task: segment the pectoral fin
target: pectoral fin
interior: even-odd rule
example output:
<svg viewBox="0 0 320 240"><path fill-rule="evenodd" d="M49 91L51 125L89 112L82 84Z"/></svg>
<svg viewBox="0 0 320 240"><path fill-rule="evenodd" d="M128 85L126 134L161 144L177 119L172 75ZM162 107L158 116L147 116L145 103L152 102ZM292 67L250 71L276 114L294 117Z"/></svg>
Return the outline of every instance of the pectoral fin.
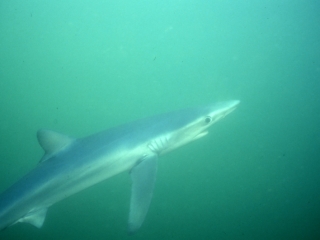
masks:
<svg viewBox="0 0 320 240"><path fill-rule="evenodd" d="M47 208L43 208L35 211L32 211L27 214L22 218L21 218L16 222L24 222L29 223L33 225L38 228L41 228L44 222L46 216Z"/></svg>
<svg viewBox="0 0 320 240"><path fill-rule="evenodd" d="M156 178L157 167L157 163L158 155L154 154L141 159L143 160L131 170L132 187L131 190L130 211L129 215L128 228L129 233L131 234L138 230L142 224L144 220L148 210L151 200L155 182Z"/></svg>

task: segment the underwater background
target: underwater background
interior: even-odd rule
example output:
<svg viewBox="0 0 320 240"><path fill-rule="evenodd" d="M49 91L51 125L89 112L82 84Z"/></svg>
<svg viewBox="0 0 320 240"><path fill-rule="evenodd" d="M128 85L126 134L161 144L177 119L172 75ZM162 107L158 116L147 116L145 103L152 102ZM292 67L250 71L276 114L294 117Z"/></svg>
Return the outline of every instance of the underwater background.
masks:
<svg viewBox="0 0 320 240"><path fill-rule="evenodd" d="M37 1L9 0L0 2L0 193L37 165L43 153L35 137L36 131L41 128L47 128L73 136L80 137L140 118L177 109L225 100L240 99L241 103L236 111L214 125L207 136L160 158L156 185L149 212L140 230L133 237L126 234L130 192L130 179L127 173L120 174L72 196L50 207L43 226L40 230L29 224L20 223L0 232L0 240L76 239L316 239L320 238L320 2L313 0L253 0L247 1L225 0L165 0L161 1L91 0Z"/></svg>

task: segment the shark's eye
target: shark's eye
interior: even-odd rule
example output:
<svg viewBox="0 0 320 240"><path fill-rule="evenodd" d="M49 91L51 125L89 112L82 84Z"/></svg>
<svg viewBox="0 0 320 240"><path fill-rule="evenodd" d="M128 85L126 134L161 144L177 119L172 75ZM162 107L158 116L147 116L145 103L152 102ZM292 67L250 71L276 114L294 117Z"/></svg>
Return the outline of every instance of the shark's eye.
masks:
<svg viewBox="0 0 320 240"><path fill-rule="evenodd" d="M207 123L207 124L211 122L211 120L212 120L210 116L207 116L205 119L205 123Z"/></svg>

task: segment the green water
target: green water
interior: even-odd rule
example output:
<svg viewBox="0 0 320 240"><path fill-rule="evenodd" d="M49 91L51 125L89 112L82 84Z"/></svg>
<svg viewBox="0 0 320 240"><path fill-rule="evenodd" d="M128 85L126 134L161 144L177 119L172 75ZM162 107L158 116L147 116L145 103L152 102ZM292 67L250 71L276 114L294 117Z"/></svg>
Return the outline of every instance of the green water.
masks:
<svg viewBox="0 0 320 240"><path fill-rule="evenodd" d="M59 202L50 208L43 227L38 229L28 224L17 224L0 233L0 240L29 239L149 239L320 239L320 23L319 2L310 0L230 1L215 0L113 1L80 1L68 0L60 1L10 0L0 2L0 160L0 193L37 164L43 153L34 135L39 128L48 128L79 137L143 117L176 109L223 100L240 99L241 103L236 111L212 127L208 136L162 157L159 166L155 192L146 220L136 236L128 236L126 232L129 203L130 180L126 172Z"/></svg>

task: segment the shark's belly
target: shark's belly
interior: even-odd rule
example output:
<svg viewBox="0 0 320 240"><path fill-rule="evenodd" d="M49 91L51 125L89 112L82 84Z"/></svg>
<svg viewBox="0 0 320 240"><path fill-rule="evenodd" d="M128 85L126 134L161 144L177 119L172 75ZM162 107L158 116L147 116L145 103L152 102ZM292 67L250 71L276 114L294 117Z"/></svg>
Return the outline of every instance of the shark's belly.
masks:
<svg viewBox="0 0 320 240"><path fill-rule="evenodd" d="M150 154L150 150L147 148L140 147L127 151L118 151L111 154L101 155L98 157L90 159L84 163L75 166L67 171L58 171L55 169L55 174L51 174L46 180L42 179L38 180L44 182L35 182L33 187L28 192L24 184L26 178L33 178L32 174L23 178L13 186L12 192L21 189L26 192L23 196L13 199L11 204L1 213L0 210L0 230L18 221L29 213L48 208L53 204L76 193L102 181L122 172L129 170L136 165L138 161L146 155ZM10 187L9 190L9 195L3 197L10 200ZM64 170L63 164L59 167ZM34 181L37 181L36 177L34 177ZM40 168L38 171L44 170ZM37 172L33 173L36 176Z"/></svg>
<svg viewBox="0 0 320 240"><path fill-rule="evenodd" d="M122 172L130 170L134 166L145 156L151 153L150 149L142 147L138 147L129 151L119 151L112 154L104 155L97 158L85 164L80 167L68 172L64 173L63 176L58 176L52 180L53 184L49 184L45 192L46 196L43 196L41 207L48 207L53 204L69 196L87 188Z"/></svg>

